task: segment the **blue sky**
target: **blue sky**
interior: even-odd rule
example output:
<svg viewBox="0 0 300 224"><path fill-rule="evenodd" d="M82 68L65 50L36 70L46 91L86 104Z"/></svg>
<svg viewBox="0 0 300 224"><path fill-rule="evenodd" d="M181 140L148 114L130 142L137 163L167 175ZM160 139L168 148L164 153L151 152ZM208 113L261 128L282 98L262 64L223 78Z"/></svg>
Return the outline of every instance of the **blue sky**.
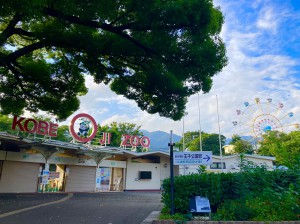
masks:
<svg viewBox="0 0 300 224"><path fill-rule="evenodd" d="M73 114L87 113L94 117L99 124L107 124L114 121L134 123L143 126L140 128L150 131L155 131L159 130L168 132L172 130L181 136L183 131L192 131L201 130L208 133L218 133L217 97L218 98L219 120L221 134L229 138L234 134L240 134L236 127L232 126L232 121L239 119L236 113L236 109L245 110L244 102L248 102L254 110L258 109L254 99L259 97L263 103L270 97L275 105L282 102L284 107L281 113L293 112L294 116L288 120L280 120L280 114L278 118L283 125L300 123L300 23L300 0L294 0L251 0L214 0L215 6L220 6L225 16L225 21L221 35L226 45L229 64L223 71L214 77L214 84L209 94L200 93L199 98L200 111L198 105L198 95L191 96L187 105L187 116L182 120L176 122L166 118L148 114L137 107L135 103L113 93L107 86L94 84L91 77L87 77L86 83L89 89L89 93L81 98L81 108ZM70 121L72 115L66 122Z"/></svg>

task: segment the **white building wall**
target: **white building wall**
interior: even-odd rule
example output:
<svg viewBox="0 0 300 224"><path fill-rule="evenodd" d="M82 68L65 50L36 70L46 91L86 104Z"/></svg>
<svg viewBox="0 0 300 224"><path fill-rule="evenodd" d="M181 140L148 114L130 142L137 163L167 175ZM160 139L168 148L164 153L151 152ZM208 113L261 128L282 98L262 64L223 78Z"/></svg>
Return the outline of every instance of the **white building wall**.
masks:
<svg viewBox="0 0 300 224"><path fill-rule="evenodd" d="M126 161L122 161L108 160L104 160L98 165L101 167L113 167L122 168L126 168Z"/></svg>
<svg viewBox="0 0 300 224"><path fill-rule="evenodd" d="M165 179L170 177L170 163L169 158L161 158L160 167L160 178L162 182Z"/></svg>
<svg viewBox="0 0 300 224"><path fill-rule="evenodd" d="M7 151L6 160L13 161L28 162L41 163L45 163L45 161L44 157L40 154L30 154L17 152L13 152Z"/></svg>
<svg viewBox="0 0 300 224"><path fill-rule="evenodd" d="M129 160L128 158L127 163L126 186L125 190L160 190L160 183L161 171L160 164L158 163L132 163L130 158ZM140 180L139 177L139 172L141 171L151 171L152 173L152 179L148 180Z"/></svg>
<svg viewBox="0 0 300 224"><path fill-rule="evenodd" d="M222 162L225 163L225 167L226 166L223 170L223 172L239 172L240 170L239 166L240 160L240 156L238 155L233 155L231 156L225 156L222 158ZM254 163L260 166L264 165L270 170L274 169L273 168L273 161L274 160L269 157L258 156L252 155L247 155L246 154L245 159ZM198 173L199 165L188 165L184 166L180 166L179 169L180 175L186 175L194 173ZM211 170L210 165L207 165L206 171L209 172L219 173L222 172L222 169L212 169ZM211 162L221 162L221 161L220 157L213 157Z"/></svg>
<svg viewBox="0 0 300 224"><path fill-rule="evenodd" d="M262 166L263 165L267 166L268 169L273 169L273 161L267 159L259 158L254 158L248 157L247 160L248 158L250 162L251 161L258 165Z"/></svg>
<svg viewBox="0 0 300 224"><path fill-rule="evenodd" d="M32 154L17 152L4 151L0 151L0 160L17 161L22 162L45 163L45 159L44 158L41 154ZM70 165L87 166L96 166L96 162L92 159L86 159L71 157L62 157L58 155L55 154L49 158L48 163L51 164L66 164ZM101 168L102 167L113 167L126 168L126 161L104 160L100 163Z"/></svg>

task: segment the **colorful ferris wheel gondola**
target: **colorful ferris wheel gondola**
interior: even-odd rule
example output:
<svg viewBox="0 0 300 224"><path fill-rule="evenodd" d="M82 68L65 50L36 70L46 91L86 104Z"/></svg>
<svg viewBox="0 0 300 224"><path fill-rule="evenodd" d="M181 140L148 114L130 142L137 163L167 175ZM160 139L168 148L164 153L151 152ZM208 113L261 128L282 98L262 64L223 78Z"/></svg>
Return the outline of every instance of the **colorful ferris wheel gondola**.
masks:
<svg viewBox="0 0 300 224"><path fill-rule="evenodd" d="M236 129L236 134L240 136L251 136L251 140L258 140L268 131L290 132L293 129L299 129L300 125L297 123L292 123L291 118L294 117L294 113L292 112L285 113L284 109L284 104L282 103L275 104L271 98L269 98L265 101L263 101L259 98L255 98L253 105L248 102L244 102L244 110L240 109L236 110L237 120L232 122Z"/></svg>

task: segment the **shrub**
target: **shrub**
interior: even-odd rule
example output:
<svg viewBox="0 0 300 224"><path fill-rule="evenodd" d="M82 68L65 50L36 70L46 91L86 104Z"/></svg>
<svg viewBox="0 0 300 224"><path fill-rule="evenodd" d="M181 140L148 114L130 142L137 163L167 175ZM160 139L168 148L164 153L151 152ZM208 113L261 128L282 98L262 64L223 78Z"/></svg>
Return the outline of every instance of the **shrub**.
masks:
<svg viewBox="0 0 300 224"><path fill-rule="evenodd" d="M210 202L214 220L291 220L298 220L299 209L300 203L299 204L300 181L298 172L290 170L286 171L281 170L269 171L262 167L256 167L251 169L247 169L243 172L235 173L219 173L221 174L209 173L194 174L183 176L178 176L174 178L174 205L176 213L184 214L188 213L189 203L190 196L200 196L207 197ZM171 206L170 193L170 179L163 180L163 188L162 201L164 204L164 211L168 211ZM281 214L276 215L276 212Z"/></svg>

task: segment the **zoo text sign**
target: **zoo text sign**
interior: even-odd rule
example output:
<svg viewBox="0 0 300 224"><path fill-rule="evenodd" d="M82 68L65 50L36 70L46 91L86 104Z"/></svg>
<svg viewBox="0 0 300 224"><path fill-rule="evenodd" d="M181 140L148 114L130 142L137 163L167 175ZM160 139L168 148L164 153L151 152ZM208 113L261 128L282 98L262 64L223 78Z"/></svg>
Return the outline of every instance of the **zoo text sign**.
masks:
<svg viewBox="0 0 300 224"><path fill-rule="evenodd" d="M20 117L19 118L15 115L13 119L12 128L12 130L16 130L18 128L20 131L30 133L36 133L42 135L47 135L52 137L56 137L57 136L57 132L58 124L55 124L50 122L42 121L38 121L34 119L30 118Z"/></svg>
<svg viewBox="0 0 300 224"><path fill-rule="evenodd" d="M70 133L74 139L80 142L88 142L94 139L97 133L98 129L97 123L96 122L93 117L88 114L83 113L79 113L81 114L76 115L71 121L69 128ZM121 146L127 147L125 146L136 147L141 146L144 148L148 148L150 145L150 140L147 136L140 137L136 135L132 135L124 134L123 136L122 134L122 139ZM111 133L103 133L103 138L99 140L100 145L106 144L110 144L111 140ZM79 121L79 126L78 130L75 130L75 124L78 119ZM91 129L90 125L91 123L92 127Z"/></svg>
<svg viewBox="0 0 300 224"><path fill-rule="evenodd" d="M148 137L144 136L143 135L140 139L137 135L130 136L132 135L127 134L123 134L125 135L122 135L122 139L121 146L125 146L138 147L140 145L144 148L148 148L150 145L150 139Z"/></svg>

